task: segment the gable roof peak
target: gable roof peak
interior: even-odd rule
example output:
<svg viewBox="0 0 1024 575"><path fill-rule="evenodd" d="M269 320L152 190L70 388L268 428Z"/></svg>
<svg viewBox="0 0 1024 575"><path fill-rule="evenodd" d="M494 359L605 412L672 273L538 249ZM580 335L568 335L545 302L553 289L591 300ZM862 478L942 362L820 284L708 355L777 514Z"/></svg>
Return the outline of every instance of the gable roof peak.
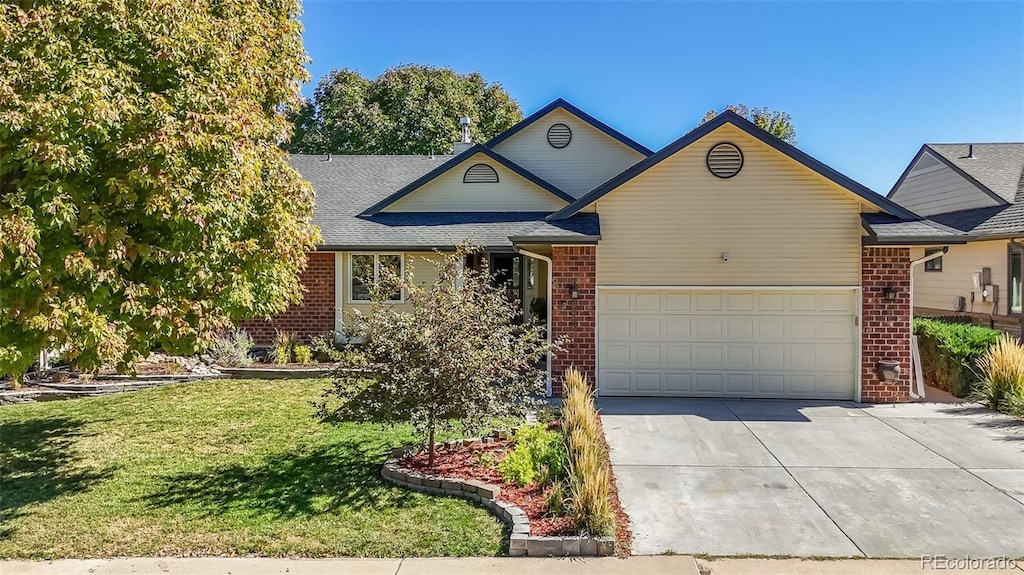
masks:
<svg viewBox="0 0 1024 575"><path fill-rule="evenodd" d="M719 128L725 124L729 123L827 179L846 189L887 213L900 217L915 220L922 219L918 215L812 157L794 146L783 141L731 110L725 110L710 120L700 125L673 142L609 180L547 218L552 221L569 217L608 193L616 189L638 175Z"/></svg>
<svg viewBox="0 0 1024 575"><path fill-rule="evenodd" d="M560 108L605 134L637 152L645 156L650 156L653 151L637 142L592 116L563 98L559 97L546 105L507 130L487 141L485 145L492 148L536 122L553 111Z"/></svg>

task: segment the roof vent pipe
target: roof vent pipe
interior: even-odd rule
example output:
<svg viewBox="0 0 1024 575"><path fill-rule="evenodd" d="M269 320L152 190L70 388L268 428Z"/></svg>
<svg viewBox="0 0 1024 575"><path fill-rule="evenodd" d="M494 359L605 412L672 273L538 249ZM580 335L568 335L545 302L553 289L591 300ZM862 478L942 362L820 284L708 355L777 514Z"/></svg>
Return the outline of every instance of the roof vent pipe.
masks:
<svg viewBox="0 0 1024 575"><path fill-rule="evenodd" d="M967 159L975 159L975 156L973 150L973 144L969 144L969 148L968 152Z"/></svg>
<svg viewBox="0 0 1024 575"><path fill-rule="evenodd" d="M471 123L471 118L467 117L461 117L459 122L461 127L461 141L457 142L454 147L454 153L457 155L472 147L472 138L470 129Z"/></svg>
<svg viewBox="0 0 1024 575"><path fill-rule="evenodd" d="M330 152L328 152L326 156L326 157L325 161L329 162L332 161L332 156Z"/></svg>

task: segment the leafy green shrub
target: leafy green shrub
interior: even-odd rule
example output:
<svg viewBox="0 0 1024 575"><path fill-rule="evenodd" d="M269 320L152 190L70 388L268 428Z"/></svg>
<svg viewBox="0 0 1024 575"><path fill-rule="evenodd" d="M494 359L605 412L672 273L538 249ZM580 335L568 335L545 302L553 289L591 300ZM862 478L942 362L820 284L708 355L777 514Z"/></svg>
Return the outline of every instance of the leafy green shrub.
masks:
<svg viewBox="0 0 1024 575"><path fill-rule="evenodd" d="M337 340L336 333L332 331L313 337L310 345L313 356L317 361L324 362L338 362L344 359L345 353L336 343Z"/></svg>
<svg viewBox="0 0 1024 575"><path fill-rule="evenodd" d="M978 362L982 379L977 395L991 408L1010 412L1019 415L1024 413L1024 346L1015 338L1004 334L987 352Z"/></svg>
<svg viewBox="0 0 1024 575"><path fill-rule="evenodd" d="M952 323L926 318L914 318L914 332L918 337L924 377L930 384L945 390L959 397L967 397L973 392L979 380L977 373L977 362L998 339L1002 335L999 331L969 324Z"/></svg>
<svg viewBox="0 0 1024 575"><path fill-rule="evenodd" d="M295 361L300 364L309 364L312 360L312 351L310 347L305 345L296 345L293 349L293 354Z"/></svg>
<svg viewBox="0 0 1024 575"><path fill-rule="evenodd" d="M548 470L544 473L548 479L562 476L565 464L565 448L563 439L560 433L548 429L541 425L530 425L522 427L516 434L514 450L506 456L499 465L499 470L505 480L523 486L533 483L544 466Z"/></svg>
<svg viewBox="0 0 1024 575"><path fill-rule="evenodd" d="M580 372L571 367L564 376L564 395L562 407L563 427L567 448L567 469L568 511L582 533L599 536L613 535L615 529L615 521L611 503L612 478L606 445L592 390Z"/></svg>
<svg viewBox="0 0 1024 575"><path fill-rule="evenodd" d="M211 358L216 364L226 367L248 367L253 361L249 354L254 344L252 338L243 330L237 329L217 337L208 352Z"/></svg>

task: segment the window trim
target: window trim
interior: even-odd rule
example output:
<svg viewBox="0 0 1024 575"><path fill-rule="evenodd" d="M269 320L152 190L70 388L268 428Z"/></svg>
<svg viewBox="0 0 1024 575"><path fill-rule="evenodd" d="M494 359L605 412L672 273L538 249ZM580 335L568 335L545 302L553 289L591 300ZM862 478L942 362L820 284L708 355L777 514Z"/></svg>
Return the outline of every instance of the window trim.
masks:
<svg viewBox="0 0 1024 575"><path fill-rule="evenodd" d="M348 272L347 285L347 303L352 304L373 304L372 300L358 300L354 299L354 291L353 286L355 278L353 271L353 262L354 256L373 256L374 282L378 281L380 266L380 256L398 256L400 261L400 275L404 278L406 274L406 260L404 252L349 252L347 259L347 268ZM406 291L403 287L400 291L400 298L397 300L388 300L382 303L390 305L397 305L404 304L406 300Z"/></svg>
<svg viewBox="0 0 1024 575"><path fill-rule="evenodd" d="M943 270L943 256L939 256L939 257L929 260L924 263L924 271L928 273L941 273ZM926 257L937 253L941 253L942 249L926 249L924 253Z"/></svg>

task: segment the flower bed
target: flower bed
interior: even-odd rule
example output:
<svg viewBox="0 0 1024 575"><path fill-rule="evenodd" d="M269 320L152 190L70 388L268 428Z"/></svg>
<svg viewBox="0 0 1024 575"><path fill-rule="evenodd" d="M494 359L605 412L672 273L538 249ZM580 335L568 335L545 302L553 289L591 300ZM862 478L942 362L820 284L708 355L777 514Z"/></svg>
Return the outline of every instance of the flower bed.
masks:
<svg viewBox="0 0 1024 575"><path fill-rule="evenodd" d="M576 533L572 518L555 516L547 513L543 489L536 483L520 487L514 483L505 481L497 466L508 454L513 446L512 439L497 439L497 432L494 437L472 442L466 446L446 444L445 449L438 451L434 469L428 466L428 457L426 453L419 453L403 459L399 463L404 468L425 474L465 480L475 480L500 487L500 500L513 504L524 511L529 520L531 535L543 536L554 535L572 535ZM492 461L493 465L482 465L480 461Z"/></svg>
<svg viewBox="0 0 1024 575"><path fill-rule="evenodd" d="M483 504L512 525L508 551L513 555L548 556L573 555L609 555L615 552L617 539L620 554L627 555L630 543L627 518L619 501L607 446L594 400L594 393L580 373L573 369L567 372L560 420L554 423L528 425L514 431L512 439L495 430L490 437L459 440L435 445L431 453L399 450L385 464L382 474L386 479L404 486L429 493L462 496Z"/></svg>
<svg viewBox="0 0 1024 575"><path fill-rule="evenodd" d="M596 537L576 535L574 523L570 518L544 516L544 498L538 486L519 487L502 479L498 471L496 477L487 472L490 467L471 463L482 453L496 454L503 449L507 454L513 442L503 439L503 432L495 431L491 437L457 440L438 446L434 468L428 468L425 453L397 450L383 467L382 475L386 480L406 488L431 494L463 497L483 505L510 527L509 544L509 555L538 557L565 556L610 556L616 553L616 541L614 537ZM449 476L445 473L460 473L470 476L493 477L498 484L486 483L478 478ZM536 518L538 525L534 530L531 514ZM514 501L522 502L527 509L520 508Z"/></svg>

